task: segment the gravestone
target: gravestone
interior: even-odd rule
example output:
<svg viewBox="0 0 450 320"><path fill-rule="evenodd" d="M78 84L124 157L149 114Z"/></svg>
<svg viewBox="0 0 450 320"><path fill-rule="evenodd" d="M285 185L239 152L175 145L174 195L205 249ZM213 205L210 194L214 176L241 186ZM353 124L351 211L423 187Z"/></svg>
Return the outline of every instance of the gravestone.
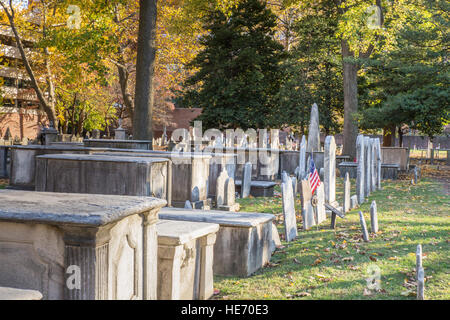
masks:
<svg viewBox="0 0 450 320"><path fill-rule="evenodd" d="M361 226L363 239L365 242L369 242L369 236L368 232L367 227L363 213L360 210L359 212L360 222Z"/></svg>
<svg viewBox="0 0 450 320"><path fill-rule="evenodd" d="M351 195L350 202L350 208L353 209L357 207L358 207L358 199L357 195L353 195L352 197Z"/></svg>
<svg viewBox="0 0 450 320"><path fill-rule="evenodd" d="M325 184L321 183L320 184L316 189L317 198L316 213L316 219L317 224L319 224L326 220L326 212L325 205L326 201L325 200L325 190L324 185Z"/></svg>
<svg viewBox="0 0 450 320"><path fill-rule="evenodd" d="M414 171L414 184L416 185L418 182L418 171L417 166L415 166Z"/></svg>
<svg viewBox="0 0 450 320"><path fill-rule="evenodd" d="M325 172L324 168L320 168L319 173L319 177L321 181L324 181Z"/></svg>
<svg viewBox="0 0 450 320"><path fill-rule="evenodd" d="M286 171L283 171L281 175L281 181L282 183L286 183L290 180L289 177L289 176Z"/></svg>
<svg viewBox="0 0 450 320"><path fill-rule="evenodd" d="M377 169L377 177L376 186L378 190L381 190L382 189L381 184L382 175L381 170L382 166L381 151L380 139L378 138L375 139L376 151Z"/></svg>
<svg viewBox="0 0 450 320"><path fill-rule="evenodd" d="M288 182L281 184L283 209L285 232L285 241L289 242L295 239L298 235L297 230L296 216L295 207L295 203L293 195L292 184Z"/></svg>
<svg viewBox="0 0 450 320"><path fill-rule="evenodd" d="M417 300L425 300L424 292L425 288L424 287L425 283L424 270L421 266L417 272Z"/></svg>
<svg viewBox="0 0 450 320"><path fill-rule="evenodd" d="M423 267L422 262L422 246L420 243L418 246L417 244L416 255L416 281L417 279L417 271L421 268Z"/></svg>
<svg viewBox="0 0 450 320"><path fill-rule="evenodd" d="M216 181L216 207L224 205L225 201L225 183L228 178L229 178L228 174L226 170L222 170L222 171Z"/></svg>
<svg viewBox="0 0 450 320"><path fill-rule="evenodd" d="M344 214L351 210L351 206L351 199L350 201L351 195L351 185L349 175L347 171L344 182L344 193L343 210Z"/></svg>
<svg viewBox="0 0 450 320"><path fill-rule="evenodd" d="M290 178L292 183L293 192L294 198L295 198L298 192L298 181L296 177L295 176Z"/></svg>
<svg viewBox="0 0 450 320"><path fill-rule="evenodd" d="M360 204L364 203L365 199L365 163L365 149L364 144L365 140L363 135L358 135L357 140L357 149L356 147L357 155L357 167L356 190L358 199L358 203Z"/></svg>
<svg viewBox="0 0 450 320"><path fill-rule="evenodd" d="M92 139L100 139L100 130L98 129L94 129L92 132Z"/></svg>
<svg viewBox="0 0 450 320"><path fill-rule="evenodd" d="M371 161L371 153L370 142L370 138L366 136L365 138L364 136L364 148L365 158L364 156L365 164L364 194L365 198L369 197L370 193L371 177L371 166L372 168Z"/></svg>
<svg viewBox="0 0 450 320"><path fill-rule="evenodd" d="M193 209L191 202L188 200L186 200L184 208L187 209Z"/></svg>
<svg viewBox="0 0 450 320"><path fill-rule="evenodd" d="M338 206L336 202L336 167L336 145L335 140L333 136L327 136L325 140L324 157L324 177L325 197L325 201L329 204L334 207Z"/></svg>
<svg viewBox="0 0 450 320"><path fill-rule="evenodd" d="M270 131L271 135L270 140L271 138L270 148L273 149L279 149L279 129L271 129Z"/></svg>
<svg viewBox="0 0 450 320"><path fill-rule="evenodd" d="M242 182L241 191L241 198L246 198L250 195L252 178L252 164L248 161L244 166Z"/></svg>
<svg viewBox="0 0 450 320"><path fill-rule="evenodd" d="M228 177L225 181L224 192L224 200L223 204L217 205L217 209L224 211L230 211L235 212L239 210L240 206L239 204L235 202L236 195L235 194L235 183L233 178L232 177Z"/></svg>
<svg viewBox="0 0 450 320"><path fill-rule="evenodd" d="M378 224L377 209L376 200L372 201L370 209L371 225L371 230L373 233L377 233L378 231Z"/></svg>
<svg viewBox="0 0 450 320"><path fill-rule="evenodd" d="M371 156L371 178L370 182L371 188L371 192L372 192L376 191L377 173L377 164L376 145L376 139L371 138L370 140Z"/></svg>
<svg viewBox="0 0 450 320"><path fill-rule="evenodd" d="M320 137L319 118L319 114L318 107L316 103L314 103L311 109L310 121L308 137L307 150L308 153L315 151L320 151L321 146L320 143Z"/></svg>
<svg viewBox="0 0 450 320"><path fill-rule="evenodd" d="M316 225L314 209L311 203L312 195L310 184L308 180L302 180L300 184L301 189L300 191L302 207L303 229L305 230L309 230L312 226Z"/></svg>
<svg viewBox="0 0 450 320"><path fill-rule="evenodd" d="M305 179L306 173L307 172L306 155L307 144L306 143L306 138L303 134L302 139L300 146L300 151L299 166L299 170L298 179L300 180Z"/></svg>

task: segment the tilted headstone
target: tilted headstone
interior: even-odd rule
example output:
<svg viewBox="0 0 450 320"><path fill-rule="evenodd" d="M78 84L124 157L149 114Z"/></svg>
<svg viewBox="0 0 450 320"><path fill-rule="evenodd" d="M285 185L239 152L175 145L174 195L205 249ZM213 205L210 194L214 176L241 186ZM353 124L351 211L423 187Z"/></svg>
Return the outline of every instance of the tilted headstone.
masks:
<svg viewBox="0 0 450 320"><path fill-rule="evenodd" d="M247 198L250 194L251 189L252 173L252 164L249 162L247 162L244 166L243 172L243 176L241 190L241 198Z"/></svg>
<svg viewBox="0 0 450 320"><path fill-rule="evenodd" d="M372 201L370 209L371 225L371 229L373 233L377 233L378 231L378 225L377 208L376 201Z"/></svg>
<svg viewBox="0 0 450 320"><path fill-rule="evenodd" d="M360 210L359 214L361 227L362 231L363 239L365 242L369 242L369 236L368 232L367 227L363 213Z"/></svg>
<svg viewBox="0 0 450 320"><path fill-rule="evenodd" d="M306 138L303 134L302 139L300 146L300 151L299 164L299 173L298 177L300 180L305 178L306 172L307 172L306 155L307 144L306 143Z"/></svg>
<svg viewBox="0 0 450 320"><path fill-rule="evenodd" d="M311 109L310 121L308 137L307 152L320 151L321 151L320 140L319 116L319 114L318 107L316 103L314 103Z"/></svg>
<svg viewBox="0 0 450 320"><path fill-rule="evenodd" d="M365 149L364 144L365 140L363 135L358 135L357 140L357 149L356 147L357 155L357 169L356 190L358 199L358 203L360 204L364 203L365 199L365 163Z"/></svg>
<svg viewBox="0 0 450 320"><path fill-rule="evenodd" d="M314 209L311 203L312 195L310 184L308 180L302 180L300 184L300 192L302 207L302 208L303 229L308 230L313 226L317 223L315 223Z"/></svg>
<svg viewBox="0 0 450 320"><path fill-rule="evenodd" d="M350 201L351 195L351 185L349 175L348 171L345 176L344 185L344 195L343 208L343 212L346 213L351 210L351 199Z"/></svg>
<svg viewBox="0 0 450 320"><path fill-rule="evenodd" d="M292 188L292 183L281 183L283 211L285 230L285 241L289 242L295 239L298 235L297 230L296 216L295 209L295 205Z"/></svg>
<svg viewBox="0 0 450 320"><path fill-rule="evenodd" d="M324 157L324 176L325 198L325 202L337 208L336 199L336 147L335 138L332 136L327 136L325 140Z"/></svg>

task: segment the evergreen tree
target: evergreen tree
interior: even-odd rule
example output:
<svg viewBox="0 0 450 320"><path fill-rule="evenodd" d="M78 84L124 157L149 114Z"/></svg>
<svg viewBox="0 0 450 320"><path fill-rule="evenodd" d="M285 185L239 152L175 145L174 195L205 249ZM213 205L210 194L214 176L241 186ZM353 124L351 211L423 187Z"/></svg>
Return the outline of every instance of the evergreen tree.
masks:
<svg viewBox="0 0 450 320"><path fill-rule="evenodd" d="M204 129L213 128L241 128L245 130L249 128L272 128L279 127L281 123L280 108L276 101L275 97L279 90L282 76L280 65L284 55L283 48L274 38L276 22L276 17L266 6L265 2L258 0L245 0L231 10L229 17L220 11L213 11L207 18L204 28L210 32L200 40L205 48L188 66L199 70L185 82L186 90L182 98L182 104L187 107L202 107L202 114L195 120L202 120Z"/></svg>
<svg viewBox="0 0 450 320"><path fill-rule="evenodd" d="M392 49L386 52L382 52L366 63L366 81L362 82L365 92L361 99L364 109L360 113L359 120L362 127L370 129L392 127L407 125L411 128L420 130L424 134L432 138L436 135L442 133L444 125L448 124L450 119L448 51L448 29L449 25L448 14L450 6L446 1L415 0L398 10L399 14L395 19L399 30L392 45Z"/></svg>
<svg viewBox="0 0 450 320"><path fill-rule="evenodd" d="M287 109L285 123L298 128L302 134L309 125L310 110L313 103L318 103L320 115L320 124L327 134L339 132L342 127L343 117L344 95L342 85L342 66L340 52L340 41L335 35L338 22L338 15L332 0L319 2L302 7L302 14L295 25L296 44L290 54L290 58L284 65L284 80L279 95L280 103Z"/></svg>

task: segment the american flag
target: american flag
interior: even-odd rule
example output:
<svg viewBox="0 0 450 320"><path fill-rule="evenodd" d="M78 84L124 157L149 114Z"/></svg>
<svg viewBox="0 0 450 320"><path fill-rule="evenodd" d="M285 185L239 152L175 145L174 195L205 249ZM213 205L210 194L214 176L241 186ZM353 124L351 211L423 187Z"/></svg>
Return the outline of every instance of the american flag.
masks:
<svg viewBox="0 0 450 320"><path fill-rule="evenodd" d="M313 159L311 157L310 164L310 172L308 178L308 180L310 184L312 194L314 194L314 193L316 189L320 184L321 183L320 178L314 163Z"/></svg>

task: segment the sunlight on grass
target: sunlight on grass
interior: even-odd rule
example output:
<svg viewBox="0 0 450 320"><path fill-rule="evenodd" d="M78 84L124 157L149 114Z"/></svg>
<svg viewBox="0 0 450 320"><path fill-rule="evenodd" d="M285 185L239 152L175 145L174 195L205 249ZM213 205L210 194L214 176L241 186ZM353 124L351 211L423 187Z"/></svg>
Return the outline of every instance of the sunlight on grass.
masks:
<svg viewBox="0 0 450 320"><path fill-rule="evenodd" d="M450 197L444 194L440 183L424 178L419 185L414 186L405 181L387 181L383 183L383 190L375 191L362 206L348 213L345 220L338 219L336 231L329 228L329 219L317 228L303 232L300 211L297 216L299 231L298 239L290 243L282 242L283 246L272 255L271 263L248 278L226 277L215 277L215 287L221 291L214 299L415 299L414 271L416 246L422 243L424 255L423 263L426 277L425 294L427 299L450 299L450 247L449 243L450 225L449 215L450 209ZM276 215L278 231L282 237L284 230L282 219L282 205L278 187L274 198L261 198L239 199L241 211L272 213ZM380 233L371 235L371 243L362 243L358 213L359 209L363 212L370 228L369 208L373 199L377 202ZM380 270L381 291L366 291L367 268L371 265L376 265ZM337 198L342 204L342 179L337 178ZM355 181L352 181L352 194L355 193ZM297 211L301 203L297 200Z"/></svg>

